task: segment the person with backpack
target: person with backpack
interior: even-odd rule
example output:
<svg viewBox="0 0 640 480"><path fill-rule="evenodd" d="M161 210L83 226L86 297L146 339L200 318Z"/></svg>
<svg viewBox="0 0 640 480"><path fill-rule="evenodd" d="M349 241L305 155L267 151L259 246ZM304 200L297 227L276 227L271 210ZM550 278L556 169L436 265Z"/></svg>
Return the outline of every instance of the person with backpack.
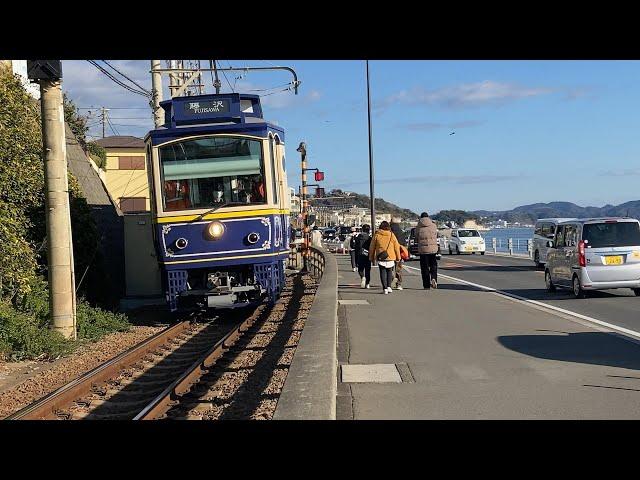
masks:
<svg viewBox="0 0 640 480"><path fill-rule="evenodd" d="M423 287L426 291L432 288L437 289L437 260L436 256L438 251L437 228L435 224L429 217L428 212L423 212L416 228L415 232L416 241L418 245L418 252L420 256L420 264Z"/></svg>
<svg viewBox="0 0 640 480"><path fill-rule="evenodd" d="M391 286L394 276L394 269L395 263L401 260L400 247L397 239L391 230L389 222L383 221L373 237L369 250L369 257L372 262L376 260L380 270L380 275L383 289L382 293L387 294L392 292Z"/></svg>
<svg viewBox="0 0 640 480"><path fill-rule="evenodd" d="M369 258L369 251L371 240L369 225L362 225L361 232L353 237L353 247L356 259L357 267L358 272L361 278L361 288L370 288L371 270L371 262Z"/></svg>
<svg viewBox="0 0 640 480"><path fill-rule="evenodd" d="M395 274L396 290L403 290L402 283L402 274L404 259L409 259L409 254L407 246L406 236L402 229L400 223L402 219L398 216L394 216L390 224L391 229L397 240L400 245L401 257L396 263L395 268Z"/></svg>

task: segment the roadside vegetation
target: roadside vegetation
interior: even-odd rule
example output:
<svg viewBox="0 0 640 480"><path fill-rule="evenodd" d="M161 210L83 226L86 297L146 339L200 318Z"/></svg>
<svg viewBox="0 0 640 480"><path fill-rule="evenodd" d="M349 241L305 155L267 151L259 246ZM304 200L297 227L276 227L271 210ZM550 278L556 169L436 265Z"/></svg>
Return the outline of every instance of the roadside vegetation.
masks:
<svg viewBox="0 0 640 480"><path fill-rule="evenodd" d="M47 281L45 210L44 205L44 173L39 106L26 92L19 79L7 67L0 67L0 359L16 360L40 358L49 359L68 353L84 341L95 340L110 332L127 330L129 326L126 316L99 308L100 292L88 288L86 283L79 288L77 306L78 342L71 342L49 329L49 318ZM84 272L94 267L100 236L88 205L75 178L69 173L69 183L76 282L79 282ZM86 122L81 120L73 103L65 100L65 115L71 128L81 131L79 141L85 142ZM91 298L91 304L82 298Z"/></svg>

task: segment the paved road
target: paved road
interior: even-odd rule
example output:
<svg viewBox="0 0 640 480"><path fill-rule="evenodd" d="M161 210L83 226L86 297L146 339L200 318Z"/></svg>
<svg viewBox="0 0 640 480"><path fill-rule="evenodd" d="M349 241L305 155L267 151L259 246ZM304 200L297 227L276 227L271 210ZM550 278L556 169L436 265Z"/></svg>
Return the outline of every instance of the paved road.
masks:
<svg viewBox="0 0 640 480"><path fill-rule="evenodd" d="M554 293L546 292L543 271L535 269L532 260L490 255L453 255L443 254L439 265L442 273L465 280L565 309L619 326L640 332L640 297L636 297L631 289L623 289L592 292L588 299L576 299L569 290L558 290ZM409 262L408 265L419 268L418 262Z"/></svg>
<svg viewBox="0 0 640 480"><path fill-rule="evenodd" d="M576 320L443 278L437 291L424 292L418 274L410 270L405 279L405 290L382 296L377 269L373 269L373 289L359 289L357 274L349 270L349 257L339 256L339 300L367 300L366 305L340 305L339 310L338 360L341 365L396 364L404 371L402 383L338 383L338 419L640 419L640 343ZM544 279L523 261L488 256L463 259L443 256L441 273L516 291L537 297ZM603 296L585 301L598 304L611 301L640 303L638 298ZM560 294L554 302L573 306L568 294ZM501 275L513 277L514 284L502 283Z"/></svg>

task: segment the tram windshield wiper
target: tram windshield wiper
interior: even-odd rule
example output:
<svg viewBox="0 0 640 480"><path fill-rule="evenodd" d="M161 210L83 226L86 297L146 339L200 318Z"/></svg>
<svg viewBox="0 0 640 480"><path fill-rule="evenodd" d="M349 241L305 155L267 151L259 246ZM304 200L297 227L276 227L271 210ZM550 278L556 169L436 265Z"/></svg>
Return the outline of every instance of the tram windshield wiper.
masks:
<svg viewBox="0 0 640 480"><path fill-rule="evenodd" d="M241 205L246 205L246 203L240 202L227 202L229 203L224 203L220 205L218 205L199 215L192 221L198 221L202 219L205 216L216 211L217 210L228 206Z"/></svg>

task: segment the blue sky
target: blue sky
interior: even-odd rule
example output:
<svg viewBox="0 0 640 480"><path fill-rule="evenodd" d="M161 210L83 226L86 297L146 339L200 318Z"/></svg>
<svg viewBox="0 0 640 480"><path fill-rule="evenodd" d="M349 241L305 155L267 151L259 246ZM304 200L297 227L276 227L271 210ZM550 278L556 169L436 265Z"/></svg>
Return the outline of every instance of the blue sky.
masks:
<svg viewBox="0 0 640 480"><path fill-rule="evenodd" d="M534 202L569 201L585 206L599 206L640 199L640 144L637 133L640 123L640 61L370 61L376 195L418 212L425 210L434 213L442 209L500 210ZM299 178L297 146L301 140L307 143L309 165L326 171L325 187L368 193L368 154L365 65L363 61L228 60L234 66L275 64L293 66L302 82L299 93L280 92L262 97L265 117L285 127L289 184L297 188ZM151 114L144 97L125 91L85 61L65 61L63 88L79 107L111 106L110 117L119 134L142 136L152 127ZM222 78L222 92L230 91L230 84L242 92L279 86L291 80L285 72L249 73L239 80L234 72ZM149 61L112 61L114 65L142 85L150 89ZM94 120L91 135L101 136L101 126Z"/></svg>

